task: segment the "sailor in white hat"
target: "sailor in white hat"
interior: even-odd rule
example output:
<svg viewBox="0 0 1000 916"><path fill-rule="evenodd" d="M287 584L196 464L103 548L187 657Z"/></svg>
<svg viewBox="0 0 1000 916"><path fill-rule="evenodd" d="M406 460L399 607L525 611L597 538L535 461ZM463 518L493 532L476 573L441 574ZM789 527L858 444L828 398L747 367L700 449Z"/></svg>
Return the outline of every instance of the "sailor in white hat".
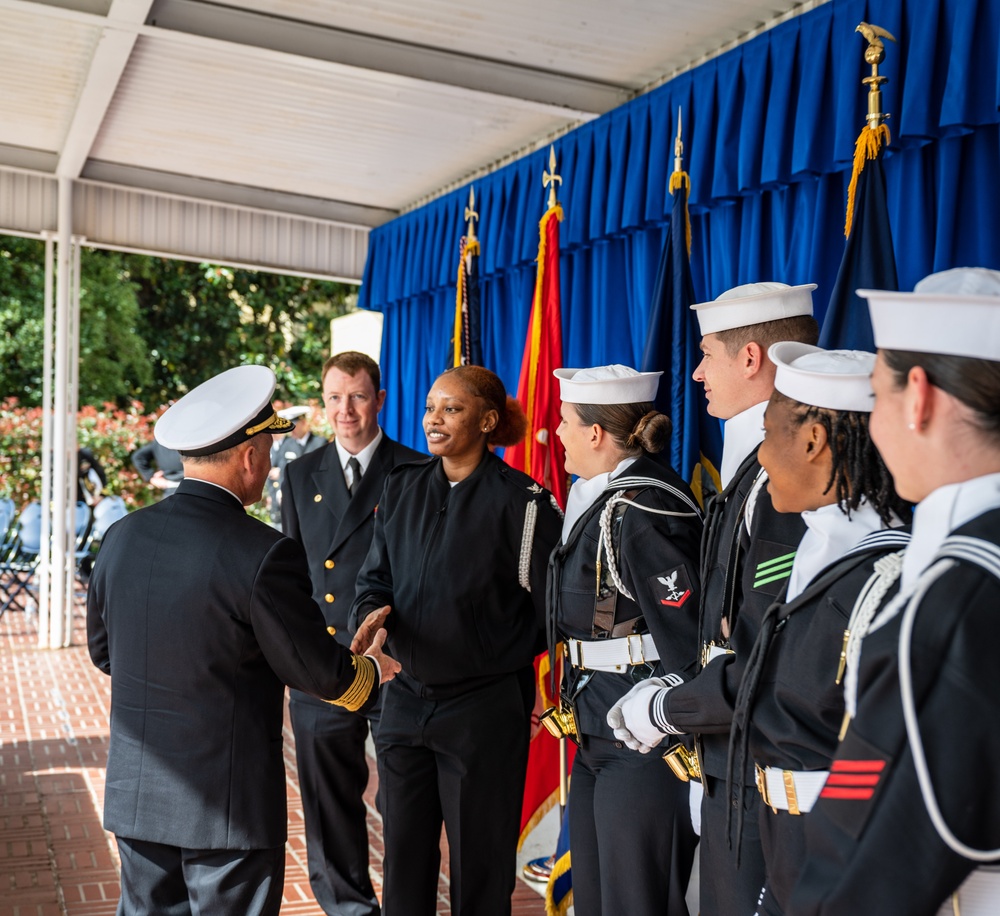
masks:
<svg viewBox="0 0 1000 916"><path fill-rule="evenodd" d="M609 708L639 680L673 671L694 672L702 515L688 486L675 471L651 456L669 446L671 421L653 405L662 372L641 373L627 366L612 365L583 369L559 369L562 420L556 432L565 448L565 471L578 477L570 489L561 542L550 559L548 615L550 634L569 648L562 689L565 700L545 718L581 744L573 764L569 809L574 861L590 863L585 869L574 868L573 891L577 912L619 912L645 916L682 910L688 875L695 839L687 826L686 791L658 758L638 759L616 739L606 720Z"/></svg>
<svg viewBox="0 0 1000 916"><path fill-rule="evenodd" d="M878 355L871 382L876 396L871 422L872 435L902 495L916 502L911 542L901 567L901 596L876 617L863 644L855 677L847 680L848 725L831 768L831 780L806 822L807 861L790 909L797 914L959 912L979 916L1000 912L1000 883L993 862L1000 858L1000 800L994 770L1000 758L1000 687L995 664L1000 600L1000 270L958 267L923 279L912 293L858 290L869 303Z"/></svg>
<svg viewBox="0 0 1000 916"><path fill-rule="evenodd" d="M819 329L812 315L812 284L792 286L772 281L737 286L711 301L692 305L700 326L702 358L692 377L705 386L709 414L725 422L721 478L723 491L708 504L702 562L703 570L699 667L706 672L671 692L663 711L674 733L696 736L671 749L679 773L700 773L701 782L691 782L691 820L701 832L700 885L702 911L729 916L743 916L752 911L764 880L763 861L751 811L748 815L739 869L729 843L726 824L731 805L742 803L727 796L726 779L729 723L746 656L753 645L762 615L786 581L789 570L779 559L793 554L805 528L798 514L779 514L772 508L757 456L766 405L774 388L775 367L768 356L769 345L786 339L815 345ZM773 562L780 566L776 574L764 574ZM749 794L745 802L756 810L756 801ZM695 747L701 767L690 755Z"/></svg>
<svg viewBox="0 0 1000 916"><path fill-rule="evenodd" d="M282 527L282 515L281 492L287 466L293 461L303 455L321 448L327 444L327 440L311 431L312 408L304 404L283 408L277 412L279 417L294 422L294 428L285 435L275 438L271 451L271 466L266 489L267 504L272 525L277 528Z"/></svg>
<svg viewBox="0 0 1000 916"><path fill-rule="evenodd" d="M365 656L353 654L328 636L321 612L311 598L305 554L299 544L249 516L243 509L258 500L270 465L271 432L291 429L291 422L277 416L271 402L276 378L268 367L251 366L232 369L200 385L171 406L155 425L156 440L181 453L186 476L170 499L128 515L109 528L96 561L88 592L88 639L92 659L112 680L111 726L103 826L116 834L122 863L121 912L182 911L194 897L206 913L278 914L281 904L287 820L281 734L286 683L354 711L370 709L380 688L400 667L381 652L384 630Z"/></svg>
<svg viewBox="0 0 1000 916"><path fill-rule="evenodd" d="M804 819L827 782L844 714L843 682L848 636L863 627L849 615L863 593L885 596L898 586L898 572L909 533L898 530L910 517L910 506L897 497L891 477L869 435L869 418L874 402L870 380L875 354L851 350L824 350L795 341L771 345L768 356L776 366L775 387L765 414L765 438L758 452L774 509L800 514L807 530L795 554L768 567L777 575L780 567L791 570L778 601L767 610L743 673L730 740L732 779L738 782L752 760L761 801L759 825L767 878L755 911L763 916L776 916L792 911L789 898L805 860ZM741 816L734 811L735 835L739 837ZM879 577L884 564L892 566L892 575Z"/></svg>

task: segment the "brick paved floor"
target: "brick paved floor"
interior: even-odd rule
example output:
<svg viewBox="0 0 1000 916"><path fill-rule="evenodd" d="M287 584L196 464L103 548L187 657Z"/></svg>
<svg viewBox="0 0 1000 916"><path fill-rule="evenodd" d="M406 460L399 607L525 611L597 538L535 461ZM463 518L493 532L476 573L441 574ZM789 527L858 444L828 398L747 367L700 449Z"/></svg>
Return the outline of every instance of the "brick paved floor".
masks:
<svg viewBox="0 0 1000 916"><path fill-rule="evenodd" d="M0 916L114 916L119 888L117 853L114 841L101 827L108 734L109 680L92 666L86 651L83 612L74 615L73 647L61 650L39 650L33 616L11 608L0 621ZM286 716L284 733L289 815L289 832L282 916L323 916L312 896L307 877L304 833L295 766L293 738ZM374 884L380 893L381 821L374 808L376 781L374 762L370 760L372 775L367 792ZM512 907L516 916L539 916L545 909L537 892L518 879ZM449 914L446 847L442 839L444 865L439 886L439 914Z"/></svg>

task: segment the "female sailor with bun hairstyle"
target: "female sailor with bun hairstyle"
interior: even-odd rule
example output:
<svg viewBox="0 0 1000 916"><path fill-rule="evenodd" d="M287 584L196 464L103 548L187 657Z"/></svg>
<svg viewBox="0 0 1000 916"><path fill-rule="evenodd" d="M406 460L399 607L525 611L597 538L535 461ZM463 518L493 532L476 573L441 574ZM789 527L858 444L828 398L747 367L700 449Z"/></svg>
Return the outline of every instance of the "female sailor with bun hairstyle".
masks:
<svg viewBox="0 0 1000 916"><path fill-rule="evenodd" d="M639 681L670 672L694 673L697 641L701 513L689 488L673 470L649 457L669 444L671 420L652 406L661 373L640 373L622 365L580 370L555 370L561 386L562 419L557 432L565 448L566 471L579 477L570 489L561 542L551 558L548 607L551 645L560 640L566 650L561 722L580 746L573 763L569 816L572 851L574 908L577 916L687 914L684 900L694 844L687 807L687 789L657 755L640 756L618 741L606 721L609 708Z"/></svg>

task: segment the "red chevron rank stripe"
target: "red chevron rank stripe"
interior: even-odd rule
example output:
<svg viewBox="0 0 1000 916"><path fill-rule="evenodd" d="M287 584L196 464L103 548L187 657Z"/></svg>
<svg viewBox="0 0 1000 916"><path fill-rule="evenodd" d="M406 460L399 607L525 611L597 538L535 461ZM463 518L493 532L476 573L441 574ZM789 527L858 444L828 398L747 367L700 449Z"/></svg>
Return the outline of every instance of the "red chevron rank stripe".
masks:
<svg viewBox="0 0 1000 916"><path fill-rule="evenodd" d="M830 774L820 795L821 798L845 800L867 800L872 797L886 765L885 760L835 760L832 765Z"/></svg>

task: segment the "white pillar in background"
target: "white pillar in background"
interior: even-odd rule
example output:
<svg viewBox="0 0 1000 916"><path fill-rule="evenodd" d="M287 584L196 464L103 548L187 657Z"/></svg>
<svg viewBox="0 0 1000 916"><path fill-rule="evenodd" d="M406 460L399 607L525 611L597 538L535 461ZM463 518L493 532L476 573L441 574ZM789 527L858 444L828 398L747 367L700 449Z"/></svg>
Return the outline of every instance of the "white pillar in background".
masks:
<svg viewBox="0 0 1000 916"><path fill-rule="evenodd" d="M72 591L67 595L66 580L67 548L68 544L67 511L70 504L68 474L70 443L67 438L69 405L70 318L72 282L72 180L66 177L58 177L58 233L55 318L53 454L53 497L51 505L52 545L49 629L47 634L39 633L40 646L57 649L68 644L69 636L65 626L67 601L72 601ZM75 457L75 442L72 449Z"/></svg>
<svg viewBox="0 0 1000 916"><path fill-rule="evenodd" d="M55 242L51 232L43 235L45 243L44 276L43 360L42 377L42 452L41 457L42 475L40 501L43 509L41 519L41 551L37 573L37 581L39 590L38 611L39 647L44 648L48 646L51 600L50 588L51 580L51 549L50 545L51 525L53 447L53 386L52 381L53 363L54 307L53 299Z"/></svg>

